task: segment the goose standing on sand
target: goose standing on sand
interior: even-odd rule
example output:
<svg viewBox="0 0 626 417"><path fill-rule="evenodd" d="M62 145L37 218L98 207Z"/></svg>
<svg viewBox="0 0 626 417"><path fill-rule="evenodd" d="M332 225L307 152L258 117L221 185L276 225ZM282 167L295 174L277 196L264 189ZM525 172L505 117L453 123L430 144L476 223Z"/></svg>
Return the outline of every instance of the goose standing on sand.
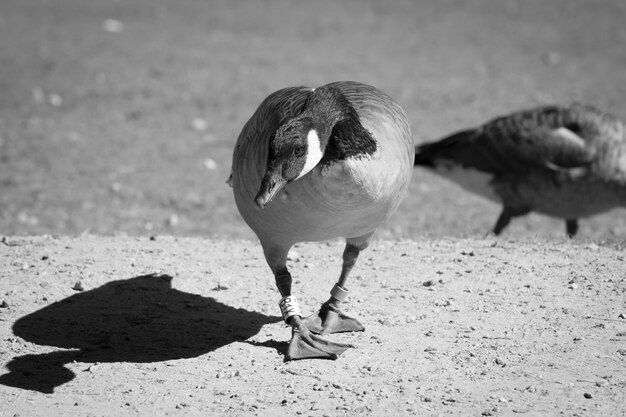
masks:
<svg viewBox="0 0 626 417"><path fill-rule="evenodd" d="M416 145L415 165L425 166L474 193L503 204L503 208L493 230L496 235L500 234L513 217L524 215L532 211L565 219L567 235L573 237L578 229L578 219L604 212L619 206L626 206L626 128L619 120L590 106L577 104L570 106L546 106L519 112L495 119L478 128L465 130L435 142Z"/></svg>
<svg viewBox="0 0 626 417"><path fill-rule="evenodd" d="M346 282L360 252L368 246L376 229L396 210L405 194L411 177L414 157L414 146L407 117L402 108L383 92L373 87L355 82L336 82L316 88L296 87L280 89L266 98L243 128L234 149L231 182L237 207L243 218L259 238L268 264L274 274L277 287L282 297L279 304L284 319L292 328L292 337L286 356L287 360L318 357L333 359L352 346L331 341L322 335L338 332L361 331L365 328L355 319L344 314L340 307L347 295ZM346 239L341 274L328 299L316 314L303 318L292 292L292 278L286 264L288 250L297 242L327 240L342 236Z"/></svg>

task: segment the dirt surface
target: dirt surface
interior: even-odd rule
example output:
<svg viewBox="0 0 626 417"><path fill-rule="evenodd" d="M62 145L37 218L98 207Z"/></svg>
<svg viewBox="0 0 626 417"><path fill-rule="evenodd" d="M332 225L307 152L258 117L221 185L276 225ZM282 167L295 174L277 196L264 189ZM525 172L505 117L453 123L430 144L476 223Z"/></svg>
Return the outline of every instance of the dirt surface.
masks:
<svg viewBox="0 0 626 417"><path fill-rule="evenodd" d="M586 242L550 241L509 241L501 239L378 240L361 257L352 278L346 311L360 318L367 330L362 333L333 335L332 339L356 345L335 361L317 360L283 362L290 331L279 319L278 294L256 241L219 241L174 237L132 238L83 236L76 238L5 238L0 247L0 270L3 276L0 297L0 360L6 369L0 377L1 416L105 415L259 415L263 416L410 415L506 416L517 415L617 416L626 414L626 304L626 264L623 248ZM338 275L343 243L299 244L290 257L296 292L304 311L313 312L325 300Z"/></svg>
<svg viewBox="0 0 626 417"><path fill-rule="evenodd" d="M367 332L332 336L357 346L335 361L282 361L290 330L279 320L278 294L257 242L236 211L231 191L224 183L229 173L232 147L244 123L267 94L289 85L318 86L334 80L357 80L377 86L395 98L408 112L416 142L431 140L508 112L545 103L589 102L626 120L626 3L622 0L397 0L298 1L284 0L1 0L0 5L0 235L5 236L0 249L0 416L109 415L460 415L531 415L606 416L625 415L626 369L625 271L626 218L622 209L581 221L580 237L564 241L564 222L536 215L515 220L500 239L485 238L500 209L422 170L415 171L408 195L397 214L379 230L375 244L363 254L355 270L347 310L364 322ZM326 298L340 271L341 242L299 245L292 264L303 310L313 312Z"/></svg>

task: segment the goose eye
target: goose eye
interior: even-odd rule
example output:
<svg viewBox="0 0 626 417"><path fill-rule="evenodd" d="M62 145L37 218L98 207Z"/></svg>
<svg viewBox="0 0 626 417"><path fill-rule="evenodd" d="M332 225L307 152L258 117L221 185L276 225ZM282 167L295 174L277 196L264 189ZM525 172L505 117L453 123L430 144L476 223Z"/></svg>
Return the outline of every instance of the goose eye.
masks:
<svg viewBox="0 0 626 417"><path fill-rule="evenodd" d="M299 157L303 155L304 153L304 147L300 145L296 145L294 149L294 155Z"/></svg>

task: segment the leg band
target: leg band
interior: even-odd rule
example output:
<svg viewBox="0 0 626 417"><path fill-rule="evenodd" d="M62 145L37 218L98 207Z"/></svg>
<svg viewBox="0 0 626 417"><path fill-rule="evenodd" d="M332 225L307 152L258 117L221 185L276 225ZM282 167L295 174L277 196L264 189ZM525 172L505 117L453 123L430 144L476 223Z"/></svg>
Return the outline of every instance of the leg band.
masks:
<svg viewBox="0 0 626 417"><path fill-rule="evenodd" d="M302 316L296 298L293 296L287 296L280 299L279 305L284 321L287 322L290 317L295 316Z"/></svg>
<svg viewBox="0 0 626 417"><path fill-rule="evenodd" d="M337 284L335 284L330 293L332 297L333 297L339 301L339 302L343 302L346 298L348 293L348 290L343 288Z"/></svg>

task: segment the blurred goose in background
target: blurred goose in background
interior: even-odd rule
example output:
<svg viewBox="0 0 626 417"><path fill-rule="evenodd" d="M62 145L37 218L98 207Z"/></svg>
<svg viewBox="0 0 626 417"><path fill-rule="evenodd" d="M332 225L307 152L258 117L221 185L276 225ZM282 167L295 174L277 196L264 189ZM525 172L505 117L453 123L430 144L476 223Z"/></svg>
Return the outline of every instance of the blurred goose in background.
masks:
<svg viewBox="0 0 626 417"><path fill-rule="evenodd" d="M614 117L589 106L576 104L569 107L546 106L519 112L497 118L477 128L461 131L441 140L416 146L415 165L424 166L470 191L502 204L503 208L493 230L496 235L500 234L513 217L524 215L532 211L565 219L567 235L573 237L578 231L578 219L604 212L619 206L626 206L626 133L624 125Z"/></svg>
<svg viewBox="0 0 626 417"><path fill-rule="evenodd" d="M383 92L373 87L355 82L336 82L316 88L290 87L274 92L263 101L240 133L234 151L230 182L239 212L260 240L266 260L274 275L277 287L282 297L279 304L284 319L292 328L292 337L286 356L287 360L318 357L333 359L352 346L332 341L322 335L338 332L365 330L361 323L343 313L340 306L347 295L346 282L360 252L368 246L376 229L396 210L406 192L412 173L414 154L414 146L407 117L402 108ZM304 319L292 292L292 278L286 264L288 251L297 242L329 240L338 237L346 238L341 274L329 297L316 314Z"/></svg>

